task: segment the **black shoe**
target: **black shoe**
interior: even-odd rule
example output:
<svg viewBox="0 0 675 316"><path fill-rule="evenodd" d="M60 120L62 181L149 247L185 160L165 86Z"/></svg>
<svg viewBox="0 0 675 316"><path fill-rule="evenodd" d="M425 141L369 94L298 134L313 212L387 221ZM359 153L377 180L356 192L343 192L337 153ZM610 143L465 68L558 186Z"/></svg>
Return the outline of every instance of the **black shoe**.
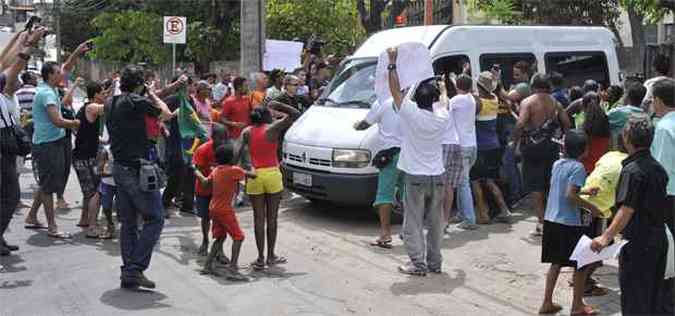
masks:
<svg viewBox="0 0 675 316"><path fill-rule="evenodd" d="M151 289L153 289L157 286L154 282L148 279L141 273L141 274L135 276L127 277L121 277L121 287L125 289L137 289L140 287Z"/></svg>
<svg viewBox="0 0 675 316"><path fill-rule="evenodd" d="M152 289L156 288L156 283L148 279L143 275L145 274L141 274L139 280L140 281L139 284L141 287Z"/></svg>
<svg viewBox="0 0 675 316"><path fill-rule="evenodd" d="M8 243L4 243L4 247L11 251L17 251L19 250L19 246L7 244Z"/></svg>
<svg viewBox="0 0 675 316"><path fill-rule="evenodd" d="M0 245L0 256L9 256L11 254L10 249L9 249L5 247Z"/></svg>

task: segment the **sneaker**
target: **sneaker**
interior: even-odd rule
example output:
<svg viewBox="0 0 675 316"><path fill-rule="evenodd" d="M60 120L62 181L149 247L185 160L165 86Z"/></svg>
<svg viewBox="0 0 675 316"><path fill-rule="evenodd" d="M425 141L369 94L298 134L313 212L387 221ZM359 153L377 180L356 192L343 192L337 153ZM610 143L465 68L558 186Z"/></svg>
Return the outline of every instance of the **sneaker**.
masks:
<svg viewBox="0 0 675 316"><path fill-rule="evenodd" d="M418 276L426 276L427 271L423 268L418 267L413 264L409 262L407 264L399 266L398 269L400 273L409 275Z"/></svg>
<svg viewBox="0 0 675 316"><path fill-rule="evenodd" d="M458 225L457 224L457 228L459 228L465 230L475 230L479 227L475 224L472 224L468 222L464 221Z"/></svg>
<svg viewBox="0 0 675 316"><path fill-rule="evenodd" d="M459 216L455 215L450 218L448 222L450 224L458 224L463 222L463 219Z"/></svg>
<svg viewBox="0 0 675 316"><path fill-rule="evenodd" d="M121 277L121 288L128 289L137 289L140 287L151 289L153 289L157 286L154 282L148 279L141 273L136 276L125 277Z"/></svg>
<svg viewBox="0 0 675 316"><path fill-rule="evenodd" d="M510 223L511 212L509 210L505 210L495 217L495 221L501 223Z"/></svg>
<svg viewBox="0 0 675 316"><path fill-rule="evenodd" d="M440 274L442 273L442 269L439 267L437 268L429 268L429 272L435 274Z"/></svg>

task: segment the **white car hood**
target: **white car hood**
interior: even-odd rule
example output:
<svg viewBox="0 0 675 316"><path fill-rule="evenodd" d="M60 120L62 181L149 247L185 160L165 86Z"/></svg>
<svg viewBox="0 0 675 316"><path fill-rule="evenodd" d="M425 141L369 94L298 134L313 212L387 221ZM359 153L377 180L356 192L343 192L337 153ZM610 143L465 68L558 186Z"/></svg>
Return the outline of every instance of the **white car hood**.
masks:
<svg viewBox="0 0 675 316"><path fill-rule="evenodd" d="M352 149L367 148L371 146L372 133L377 129L371 128L365 131L356 131L353 127L356 122L364 119L369 109L340 108L321 106L311 106L292 126L285 135L285 141L291 143L309 146Z"/></svg>

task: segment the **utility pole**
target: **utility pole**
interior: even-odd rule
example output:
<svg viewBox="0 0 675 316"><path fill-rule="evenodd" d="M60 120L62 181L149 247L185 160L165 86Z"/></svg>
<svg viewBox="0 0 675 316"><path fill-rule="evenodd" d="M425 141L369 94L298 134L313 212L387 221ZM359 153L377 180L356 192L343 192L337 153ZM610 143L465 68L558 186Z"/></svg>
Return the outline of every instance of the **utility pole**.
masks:
<svg viewBox="0 0 675 316"><path fill-rule="evenodd" d="M240 72L241 76L248 78L251 74L262 70L262 62L264 53L265 37L265 0L241 0L241 7L240 55L241 57Z"/></svg>
<svg viewBox="0 0 675 316"><path fill-rule="evenodd" d="M424 25L432 25L433 23L433 0L425 0L424 7Z"/></svg>
<svg viewBox="0 0 675 316"><path fill-rule="evenodd" d="M61 0L54 0L55 24L55 43L57 64L62 62L62 54L61 47L62 47L61 43L62 41L60 19L61 21Z"/></svg>

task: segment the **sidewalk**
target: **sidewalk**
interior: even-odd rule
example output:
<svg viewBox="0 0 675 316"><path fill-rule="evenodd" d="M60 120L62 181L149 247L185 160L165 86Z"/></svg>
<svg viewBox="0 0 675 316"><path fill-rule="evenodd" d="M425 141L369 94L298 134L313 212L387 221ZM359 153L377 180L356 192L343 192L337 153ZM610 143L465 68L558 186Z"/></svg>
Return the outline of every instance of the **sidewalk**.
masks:
<svg viewBox="0 0 675 316"><path fill-rule="evenodd" d="M471 231L453 230L443 242L444 274L419 278L400 275L395 268L407 260L401 240L394 238L394 249L388 250L368 246L377 231L377 222L371 211L320 207L301 201L291 201L280 215L278 251L289 259L289 264L263 272L242 271L252 277L251 283L234 283L221 278L198 275L203 259L195 255L201 239L198 219L190 214L178 214L168 220L146 275L159 285L155 292L130 292L119 289L119 241L95 241L87 239L75 225L80 214L79 203L70 210L58 211L57 221L63 230L76 233L72 240L62 241L48 238L45 231L31 231L23 228L24 208L14 218L7 239L22 246L16 255L0 258L0 315L334 315L535 315L542 299L547 266L539 262L540 242L527 237L535 222L534 217L516 214L517 221L512 225L496 224ZM616 262L609 262L595 274L601 283L611 289L607 296L587 299L605 315L620 315ZM251 209L243 208L237 212L246 237L239 264L246 265L256 257ZM569 315L571 289L567 284L572 270L563 270L554 298L565 308L560 315ZM77 180L72 176L66 195L67 200L73 205L80 197ZM31 174L22 174L23 198L29 199L33 180ZM225 246L229 254L230 241Z"/></svg>

